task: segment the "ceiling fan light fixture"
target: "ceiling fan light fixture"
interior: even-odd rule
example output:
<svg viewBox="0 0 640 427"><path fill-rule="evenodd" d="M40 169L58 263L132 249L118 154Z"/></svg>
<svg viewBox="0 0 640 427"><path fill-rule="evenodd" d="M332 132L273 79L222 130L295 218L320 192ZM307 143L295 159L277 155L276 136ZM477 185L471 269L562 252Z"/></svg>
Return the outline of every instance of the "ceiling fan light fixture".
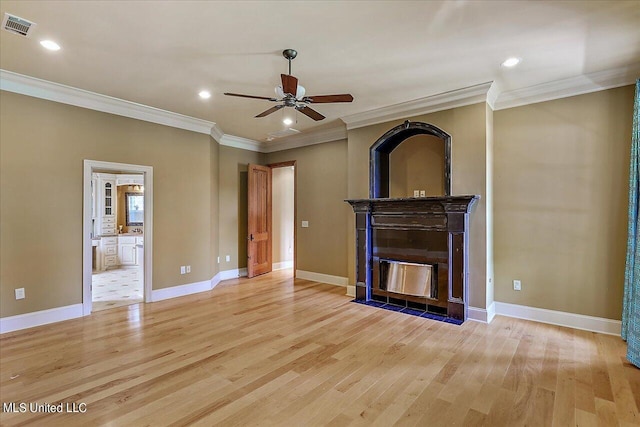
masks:
<svg viewBox="0 0 640 427"><path fill-rule="evenodd" d="M305 96L306 91L304 87L300 85L297 85L296 94L296 99L301 99ZM282 85L279 85L275 87L275 92L278 98L285 98L286 94L284 92Z"/></svg>
<svg viewBox="0 0 640 427"><path fill-rule="evenodd" d="M209 99L211 97L211 93L209 91L203 90L199 92L199 97L203 99Z"/></svg>
<svg viewBox="0 0 640 427"><path fill-rule="evenodd" d="M286 117L283 119L283 123L288 126L292 124L293 122L292 118Z"/></svg>

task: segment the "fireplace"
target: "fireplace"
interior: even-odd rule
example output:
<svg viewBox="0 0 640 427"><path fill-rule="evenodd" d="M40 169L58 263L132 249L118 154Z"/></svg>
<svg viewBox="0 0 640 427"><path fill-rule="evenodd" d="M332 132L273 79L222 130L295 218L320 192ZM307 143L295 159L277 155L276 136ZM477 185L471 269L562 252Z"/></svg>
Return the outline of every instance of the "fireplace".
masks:
<svg viewBox="0 0 640 427"><path fill-rule="evenodd" d="M479 197L474 195L450 196L450 164L445 165L446 194L442 196L426 197L389 198L389 182L382 182L389 177L389 153L407 137L421 133L440 136L446 145L445 152L445 162L450 163L450 136L429 124L406 122L385 134L371 147L370 178L370 198L347 200L355 211L356 237L356 301L392 305L396 309L405 309L433 314L462 321L466 320L468 293L469 215L472 207Z"/></svg>
<svg viewBox="0 0 640 427"><path fill-rule="evenodd" d="M411 263L391 260L380 260L380 280L376 289L372 289L372 293L378 293L381 291L386 291L391 294L398 294L437 299L437 288L436 283L433 279L432 271L435 266L428 264Z"/></svg>

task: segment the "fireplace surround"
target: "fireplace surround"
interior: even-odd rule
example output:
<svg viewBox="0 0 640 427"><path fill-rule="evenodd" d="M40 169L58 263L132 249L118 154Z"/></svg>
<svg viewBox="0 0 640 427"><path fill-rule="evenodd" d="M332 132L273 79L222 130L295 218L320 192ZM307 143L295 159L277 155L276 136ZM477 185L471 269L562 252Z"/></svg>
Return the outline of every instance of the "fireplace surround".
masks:
<svg viewBox="0 0 640 427"><path fill-rule="evenodd" d="M354 209L356 234L356 300L360 302L375 302L405 309L433 314L462 321L466 320L468 294L469 218L472 207L480 196L472 195L452 196L450 180L451 137L443 131L430 124L408 121L387 132L370 147L370 198L346 200ZM421 133L439 137L445 145L445 196L389 198L389 154L405 139Z"/></svg>

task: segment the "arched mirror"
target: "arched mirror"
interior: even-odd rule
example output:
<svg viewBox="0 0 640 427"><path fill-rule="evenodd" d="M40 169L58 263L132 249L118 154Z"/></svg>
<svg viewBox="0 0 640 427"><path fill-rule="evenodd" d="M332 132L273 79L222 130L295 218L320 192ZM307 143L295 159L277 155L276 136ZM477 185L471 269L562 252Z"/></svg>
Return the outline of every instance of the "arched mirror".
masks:
<svg viewBox="0 0 640 427"><path fill-rule="evenodd" d="M388 131L373 144L370 149L370 198L394 198L413 197L414 190L425 190L425 196L451 196L451 184L450 180L451 166L451 136L437 127L426 123L408 121Z"/></svg>

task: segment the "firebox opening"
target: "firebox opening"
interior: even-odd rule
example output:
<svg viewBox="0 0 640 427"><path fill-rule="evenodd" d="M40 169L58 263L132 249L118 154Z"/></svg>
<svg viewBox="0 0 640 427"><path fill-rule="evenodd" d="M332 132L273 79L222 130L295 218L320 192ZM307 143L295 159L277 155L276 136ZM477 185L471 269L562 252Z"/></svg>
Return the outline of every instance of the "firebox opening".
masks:
<svg viewBox="0 0 640 427"><path fill-rule="evenodd" d="M379 285L381 289L391 293L434 299L438 299L437 276L436 265L405 262L390 260L380 260L380 278Z"/></svg>

